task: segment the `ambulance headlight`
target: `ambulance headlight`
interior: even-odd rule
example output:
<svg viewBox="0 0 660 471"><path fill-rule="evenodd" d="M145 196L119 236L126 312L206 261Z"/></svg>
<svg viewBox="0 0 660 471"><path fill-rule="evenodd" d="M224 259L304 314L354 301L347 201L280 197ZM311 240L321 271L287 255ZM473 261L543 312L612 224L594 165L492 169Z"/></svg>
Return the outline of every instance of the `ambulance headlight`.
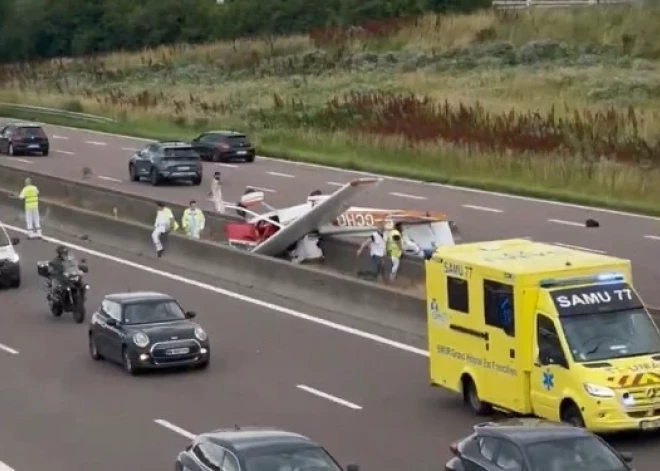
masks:
<svg viewBox="0 0 660 471"><path fill-rule="evenodd" d="M610 398L615 396L614 391L610 388L589 383L584 383L584 388L586 392L590 395L595 397L606 398Z"/></svg>

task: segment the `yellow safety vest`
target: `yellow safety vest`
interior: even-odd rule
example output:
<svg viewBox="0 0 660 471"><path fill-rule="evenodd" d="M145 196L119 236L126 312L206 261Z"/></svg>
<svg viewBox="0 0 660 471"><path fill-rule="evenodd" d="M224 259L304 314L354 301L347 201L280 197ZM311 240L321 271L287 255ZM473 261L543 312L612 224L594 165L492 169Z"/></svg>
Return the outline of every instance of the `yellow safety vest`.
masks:
<svg viewBox="0 0 660 471"><path fill-rule="evenodd" d="M166 207L161 210L157 212L156 225L158 225L162 214L163 220L167 220L169 226L168 230L172 230L174 231L178 230L179 226L174 217L172 211Z"/></svg>
<svg viewBox="0 0 660 471"><path fill-rule="evenodd" d="M389 235L387 239L387 250L391 257L398 258L402 257L402 250L399 245L401 242L401 233L397 230L392 230ZM397 234L399 238L399 242L395 241L393 237Z"/></svg>
<svg viewBox="0 0 660 471"><path fill-rule="evenodd" d="M26 185L22 190L19 197L24 200L25 205L25 209L34 209L38 208L38 199L39 191L36 186L32 185Z"/></svg>
<svg viewBox="0 0 660 471"><path fill-rule="evenodd" d="M203 214L201 210L197 209L194 215L194 225L196 229L200 232L202 231L204 227L205 219ZM182 218L181 222L183 228L187 233L190 228L191 224L191 209L187 208L184 212Z"/></svg>

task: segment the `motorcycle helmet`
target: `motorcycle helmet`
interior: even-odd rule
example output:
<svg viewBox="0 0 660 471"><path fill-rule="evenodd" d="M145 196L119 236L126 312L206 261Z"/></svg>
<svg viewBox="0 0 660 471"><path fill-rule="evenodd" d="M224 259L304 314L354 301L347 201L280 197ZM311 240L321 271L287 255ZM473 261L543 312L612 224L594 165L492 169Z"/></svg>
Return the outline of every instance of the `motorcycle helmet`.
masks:
<svg viewBox="0 0 660 471"><path fill-rule="evenodd" d="M64 245L60 245L56 248L56 252L58 256L63 258L67 256L68 255L68 251L67 247L63 246Z"/></svg>

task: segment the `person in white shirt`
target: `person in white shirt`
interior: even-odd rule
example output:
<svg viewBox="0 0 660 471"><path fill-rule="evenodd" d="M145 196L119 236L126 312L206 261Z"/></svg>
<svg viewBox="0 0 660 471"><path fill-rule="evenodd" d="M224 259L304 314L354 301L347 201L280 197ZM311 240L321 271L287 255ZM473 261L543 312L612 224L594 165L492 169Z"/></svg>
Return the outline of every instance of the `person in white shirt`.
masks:
<svg viewBox="0 0 660 471"><path fill-rule="evenodd" d="M372 272L370 273L376 281L384 272L383 263L386 250L386 245L383 232L381 228L380 228L375 231L362 243L357 252L357 255L360 256L364 249L369 245Z"/></svg>
<svg viewBox="0 0 660 471"><path fill-rule="evenodd" d="M161 257L164 251L162 240L163 235L167 235L172 230L176 231L179 226L173 215L172 211L161 202L157 202L158 209L154 225L154 229L152 233L152 238L158 257Z"/></svg>
<svg viewBox="0 0 660 471"><path fill-rule="evenodd" d="M223 214L225 213L225 206L222 193L221 176L221 172L215 172L212 182L211 192L208 194L211 196L216 212Z"/></svg>

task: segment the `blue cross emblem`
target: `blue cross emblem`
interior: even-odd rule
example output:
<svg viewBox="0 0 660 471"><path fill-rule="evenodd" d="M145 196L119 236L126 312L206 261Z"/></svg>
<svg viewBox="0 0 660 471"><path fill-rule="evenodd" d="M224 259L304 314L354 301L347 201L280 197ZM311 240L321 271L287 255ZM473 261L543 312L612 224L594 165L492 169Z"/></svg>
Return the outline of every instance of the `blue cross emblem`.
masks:
<svg viewBox="0 0 660 471"><path fill-rule="evenodd" d="M550 390L554 387L554 374L551 373L547 370L543 372L543 380L542 380L544 388L549 391Z"/></svg>

